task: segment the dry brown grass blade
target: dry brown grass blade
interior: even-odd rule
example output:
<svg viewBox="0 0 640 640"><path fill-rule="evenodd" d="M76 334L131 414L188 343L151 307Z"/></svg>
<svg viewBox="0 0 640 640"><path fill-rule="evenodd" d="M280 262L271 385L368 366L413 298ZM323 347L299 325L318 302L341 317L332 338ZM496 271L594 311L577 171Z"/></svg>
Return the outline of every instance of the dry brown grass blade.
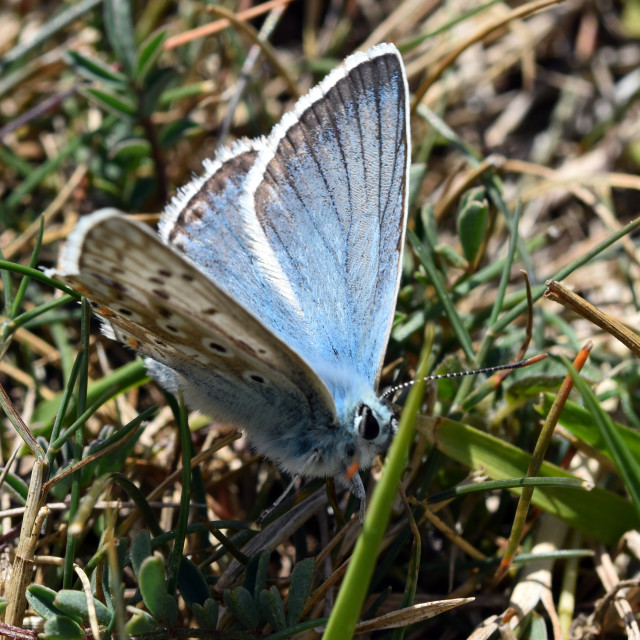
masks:
<svg viewBox="0 0 640 640"><path fill-rule="evenodd" d="M4 590L9 604L5 613L5 620L8 624L18 626L22 624L27 605L26 594L26 588L31 583L33 574L35 551L37 547L42 524L48 514L48 510L45 505L46 495L43 491L43 481L47 466L45 460L37 459L32 469L28 495L18 543L15 553L15 557L9 578Z"/></svg>
<svg viewBox="0 0 640 640"><path fill-rule="evenodd" d="M369 633L374 631L408 626L430 618L465 604L473 602L476 598L456 598L456 599L436 601L418 604L395 611L358 624L355 631L356 635L363 633Z"/></svg>
<svg viewBox="0 0 640 640"><path fill-rule="evenodd" d="M169 38L164 42L164 50L170 50L182 46L194 40L213 35L231 26L237 26L237 22L244 22L264 14L276 8L288 5L292 0L271 0L269 1L233 15L233 17L227 16L214 22L199 27ZM220 7L207 6L207 9L215 13L223 13L216 11Z"/></svg>
<svg viewBox="0 0 640 640"><path fill-rule="evenodd" d="M602 311L558 282L550 280L546 282L548 288L544 295L548 299L565 306L613 336L631 350L636 356L640 357L640 337L618 320Z"/></svg>
<svg viewBox="0 0 640 640"><path fill-rule="evenodd" d="M460 56L460 54L473 44L480 41L488 35L505 25L515 20L519 20L560 2L563 0L535 0L513 10L506 16L501 16L494 20L483 26L461 43L452 51L429 73L427 77L416 91L413 101L412 112L413 112L433 83L437 81L445 70Z"/></svg>
<svg viewBox="0 0 640 640"><path fill-rule="evenodd" d="M630 591L637 589L637 580L620 581L617 569L608 552L601 549L596 556L596 571L606 591L606 595L597 605L591 620L595 627L606 633L608 625L618 626L611 620L607 620L610 608L614 609L625 629L626 637L630 640L640 640L640 628L632 606L627 597Z"/></svg>
<svg viewBox="0 0 640 640"><path fill-rule="evenodd" d="M317 491L303 502L295 506L283 517L279 518L268 525L253 538L241 551L246 555L251 557L264 550L273 550L310 518L327 502L327 496L325 491ZM231 588L236 585L245 568L234 558L214 586L217 593L222 594L223 590Z"/></svg>
<svg viewBox="0 0 640 640"><path fill-rule="evenodd" d="M267 40L262 39L254 28L245 21L249 19L241 14L236 14L222 6L208 5L209 11L224 18L207 27L215 27L214 32L231 25L248 38L253 44L258 46L273 67L287 84L288 90L294 98L300 95L299 87L287 69L280 61L277 51ZM182 37L179 41L173 38L164 43L166 49L178 46L193 39L210 35L211 31L201 28L189 33L189 38ZM267 3L269 10L287 4L292 0L278 0L277 2Z"/></svg>
<svg viewBox="0 0 640 640"><path fill-rule="evenodd" d="M87 165L79 165L57 196L42 214L30 224L28 228L24 231L3 250L5 260L10 260L28 247L38 233L42 222L47 225L50 221L62 208L85 177L87 170Z"/></svg>
<svg viewBox="0 0 640 640"><path fill-rule="evenodd" d="M191 463L192 468L196 467L222 448L229 446L234 441L238 439L240 435L234 432L219 439L215 444L204 451L200 452L192 458ZM163 494L171 485L180 480L181 474L181 469L179 468L170 474L145 497L149 502L159 499ZM134 510L130 515L126 517L118 527L117 534L119 537L125 535L140 516L139 511Z"/></svg>
<svg viewBox="0 0 640 640"><path fill-rule="evenodd" d="M494 154L481 161L478 166L468 170L459 180L456 180L455 185L443 195L436 205L434 215L437 222L441 223L458 203L461 196L477 182L479 177L488 171L495 170L500 170L506 160L504 157Z"/></svg>
<svg viewBox="0 0 640 640"><path fill-rule="evenodd" d="M368 37L359 47L363 51L378 43L396 39L395 36L402 37L402 33L408 21L416 23L420 21L432 11L440 4L438 0L406 0L396 6L394 9L384 20Z"/></svg>

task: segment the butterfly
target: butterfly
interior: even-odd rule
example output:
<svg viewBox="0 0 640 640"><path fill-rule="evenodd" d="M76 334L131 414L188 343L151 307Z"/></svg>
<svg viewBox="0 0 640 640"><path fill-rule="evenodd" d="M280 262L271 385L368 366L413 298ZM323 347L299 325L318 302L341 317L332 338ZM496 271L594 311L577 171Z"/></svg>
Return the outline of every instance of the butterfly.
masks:
<svg viewBox="0 0 640 640"><path fill-rule="evenodd" d="M86 296L113 338L145 355L148 372L168 391L182 393L187 405L246 432L254 449L293 476L334 477L365 505L365 489L356 468L365 469L389 446L398 424L390 404L375 394L391 329L399 284L406 223L410 152L407 80L401 56L393 45L383 44L352 55L295 104L266 137L239 141L204 163L204 174L183 187L169 204L159 226L159 234L114 209L104 209L82 218L70 235L53 277Z"/></svg>

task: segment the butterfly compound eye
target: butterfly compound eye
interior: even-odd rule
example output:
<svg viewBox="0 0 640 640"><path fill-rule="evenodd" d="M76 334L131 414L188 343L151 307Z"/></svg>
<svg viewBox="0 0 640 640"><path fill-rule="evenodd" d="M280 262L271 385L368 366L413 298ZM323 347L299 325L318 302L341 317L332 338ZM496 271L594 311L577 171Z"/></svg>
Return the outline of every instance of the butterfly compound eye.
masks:
<svg viewBox="0 0 640 640"><path fill-rule="evenodd" d="M361 437L366 440L373 440L378 437L380 430L379 424L373 413L369 407L363 404L359 411L361 418L361 420L358 426L358 431Z"/></svg>

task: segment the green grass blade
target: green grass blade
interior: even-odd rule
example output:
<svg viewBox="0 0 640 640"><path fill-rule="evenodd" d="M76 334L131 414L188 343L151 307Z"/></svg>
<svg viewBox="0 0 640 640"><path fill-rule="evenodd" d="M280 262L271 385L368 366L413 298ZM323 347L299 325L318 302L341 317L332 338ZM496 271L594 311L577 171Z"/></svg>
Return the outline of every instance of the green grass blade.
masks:
<svg viewBox="0 0 640 640"><path fill-rule="evenodd" d="M422 265L425 269L430 280L436 290L439 299L442 305L468 361L471 363L475 361L475 354L470 336L466 330L462 321L456 310L450 295L433 262L431 254L421 242L418 237L411 229L407 229L407 236Z"/></svg>
<svg viewBox="0 0 640 640"><path fill-rule="evenodd" d="M617 494L597 487L587 493L560 487L538 487L533 495L532 503L599 541L615 545L625 532L640 526L640 521L631 503ZM527 452L501 440L467 425L450 419L419 416L416 427L446 455L471 469L482 469L491 479L509 479L525 477L531 457ZM543 462L540 475L546 477L574 478L569 472L548 462ZM519 494L521 490L513 488L512 492ZM607 514L606 518L601 517L603 513Z"/></svg>
<svg viewBox="0 0 640 640"><path fill-rule="evenodd" d="M420 409L425 383L420 381L428 372L429 356L431 352L431 340L423 350L420 366L417 373L417 383L412 387L403 411L399 426L384 464L382 476L374 491L366 518L322 640L342 640L352 637L368 590L380 544L387 527L398 484L406 465L409 448L413 438L415 421Z"/></svg>
<svg viewBox="0 0 640 640"><path fill-rule="evenodd" d="M575 385L583 399L587 410L591 415L601 434L606 443L608 449L630 495L640 519L640 467L637 456L625 446L625 442L609 416L602 408L597 398L586 382L577 372L569 360L563 357L563 361L569 370Z"/></svg>

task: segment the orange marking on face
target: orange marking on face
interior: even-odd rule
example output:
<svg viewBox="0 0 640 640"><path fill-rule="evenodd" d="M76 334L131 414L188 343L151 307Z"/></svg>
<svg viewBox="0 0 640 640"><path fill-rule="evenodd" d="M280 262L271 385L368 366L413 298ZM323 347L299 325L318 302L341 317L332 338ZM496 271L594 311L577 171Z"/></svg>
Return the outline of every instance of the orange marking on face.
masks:
<svg viewBox="0 0 640 640"><path fill-rule="evenodd" d="M359 468L359 464L357 460L354 460L350 466L348 468L345 473L345 477L349 480L358 472Z"/></svg>

